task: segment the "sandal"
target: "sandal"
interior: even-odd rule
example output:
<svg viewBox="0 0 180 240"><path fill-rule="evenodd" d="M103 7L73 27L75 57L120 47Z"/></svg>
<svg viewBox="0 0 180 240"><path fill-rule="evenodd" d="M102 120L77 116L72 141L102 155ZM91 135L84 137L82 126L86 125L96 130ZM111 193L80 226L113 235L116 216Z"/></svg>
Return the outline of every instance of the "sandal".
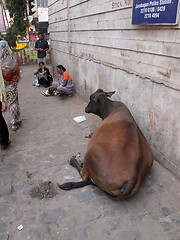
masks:
<svg viewBox="0 0 180 240"><path fill-rule="evenodd" d="M48 90L44 91L42 91L42 95L45 96L50 96L50 95Z"/></svg>
<svg viewBox="0 0 180 240"><path fill-rule="evenodd" d="M48 97L49 96L53 96L55 94L51 94L50 95L49 90L45 90L47 91L42 91L42 95Z"/></svg>
<svg viewBox="0 0 180 240"><path fill-rule="evenodd" d="M12 125L12 130L15 131L21 126L22 120L21 120L15 124Z"/></svg>

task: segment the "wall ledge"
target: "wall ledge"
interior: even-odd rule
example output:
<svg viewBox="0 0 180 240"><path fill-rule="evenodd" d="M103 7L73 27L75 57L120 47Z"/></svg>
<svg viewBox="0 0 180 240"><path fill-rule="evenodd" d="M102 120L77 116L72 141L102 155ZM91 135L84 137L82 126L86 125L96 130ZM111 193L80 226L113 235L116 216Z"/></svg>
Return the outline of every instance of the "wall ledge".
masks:
<svg viewBox="0 0 180 240"><path fill-rule="evenodd" d="M161 164L164 167L175 175L175 177L179 178L180 180L180 168L172 162L169 160L162 154L156 150L151 146L154 158L154 160Z"/></svg>

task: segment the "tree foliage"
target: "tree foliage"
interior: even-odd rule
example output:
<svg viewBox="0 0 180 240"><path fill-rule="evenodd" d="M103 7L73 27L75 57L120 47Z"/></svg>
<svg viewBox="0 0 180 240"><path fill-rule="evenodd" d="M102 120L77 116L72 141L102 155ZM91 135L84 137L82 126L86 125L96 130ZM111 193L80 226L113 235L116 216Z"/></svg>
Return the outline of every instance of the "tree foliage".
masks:
<svg viewBox="0 0 180 240"><path fill-rule="evenodd" d="M16 42L17 38L18 35L25 36L26 34L26 28L28 25L29 24L27 20L26 19L26 0L5 0L5 3L8 10L11 18L13 18L13 22L11 26L7 29L7 32L6 39L11 47L12 47L16 46Z"/></svg>

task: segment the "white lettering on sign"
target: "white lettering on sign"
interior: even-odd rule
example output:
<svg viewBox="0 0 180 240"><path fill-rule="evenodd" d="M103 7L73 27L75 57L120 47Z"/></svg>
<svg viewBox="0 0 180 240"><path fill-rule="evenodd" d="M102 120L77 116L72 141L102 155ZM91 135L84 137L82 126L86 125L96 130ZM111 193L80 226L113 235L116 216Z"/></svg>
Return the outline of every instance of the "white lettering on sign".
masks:
<svg viewBox="0 0 180 240"><path fill-rule="evenodd" d="M159 12L161 12L165 11L165 6L158 6L160 7L156 7L156 11Z"/></svg>
<svg viewBox="0 0 180 240"><path fill-rule="evenodd" d="M159 5L159 1L150 1L149 4L149 6L155 6Z"/></svg>
<svg viewBox="0 0 180 240"><path fill-rule="evenodd" d="M150 1L146 3L136 4L135 8L137 9L140 8L140 14L144 14L144 19L151 18L159 18L160 16L159 12L164 12L166 11L166 7L165 6L161 6L161 5L165 5L173 3L172 2L172 0L162 0L158 1L154 0L155 1Z"/></svg>
<svg viewBox="0 0 180 240"><path fill-rule="evenodd" d="M147 13L148 11L148 9L146 8L142 8L140 11L140 13Z"/></svg>
<svg viewBox="0 0 180 240"><path fill-rule="evenodd" d="M170 0L160 0L160 5L172 4L171 3L173 2Z"/></svg>
<svg viewBox="0 0 180 240"><path fill-rule="evenodd" d="M135 8L138 9L136 8L141 8L155 6L159 5L159 1L150 1L150 2L138 4L136 4ZM168 0L164 0L166 1Z"/></svg>
<svg viewBox="0 0 180 240"><path fill-rule="evenodd" d="M152 8L148 8L148 12L152 12L150 13L155 12L155 7L150 7Z"/></svg>
<svg viewBox="0 0 180 240"><path fill-rule="evenodd" d="M180 0L133 0L133 7L132 24L144 24L142 23L149 24L154 24L158 23L163 24L167 24L171 23L172 24L176 23L177 25L177 15L178 3Z"/></svg>
<svg viewBox="0 0 180 240"><path fill-rule="evenodd" d="M149 6L149 3L142 3L144 4L140 3L142 4L136 4L136 7L134 8L144 8Z"/></svg>
<svg viewBox="0 0 180 240"><path fill-rule="evenodd" d="M147 13L149 14L144 14L144 18L151 18L151 13Z"/></svg>
<svg viewBox="0 0 180 240"><path fill-rule="evenodd" d="M152 16L152 18L159 18L159 13L153 13Z"/></svg>

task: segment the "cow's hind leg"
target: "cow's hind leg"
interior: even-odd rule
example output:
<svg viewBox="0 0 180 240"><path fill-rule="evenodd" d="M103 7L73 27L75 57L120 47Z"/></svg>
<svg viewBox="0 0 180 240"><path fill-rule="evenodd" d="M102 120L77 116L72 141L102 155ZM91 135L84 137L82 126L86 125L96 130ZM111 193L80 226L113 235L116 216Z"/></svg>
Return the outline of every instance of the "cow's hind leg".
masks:
<svg viewBox="0 0 180 240"><path fill-rule="evenodd" d="M75 168L76 168L80 175L81 169L82 171L83 164L78 162L76 158L74 157L76 156L72 156L70 160L69 159L69 164L73 166Z"/></svg>
<svg viewBox="0 0 180 240"><path fill-rule="evenodd" d="M70 190L75 188L79 188L89 185L94 185L94 184L88 177L88 179L78 182L68 182L60 185L59 183L58 186L58 187L63 190ZM83 165L82 167L82 163L79 163L77 159L76 160L75 156L72 156L70 160L69 159L69 164L71 165L75 168L76 168L82 178L81 174L81 172Z"/></svg>

